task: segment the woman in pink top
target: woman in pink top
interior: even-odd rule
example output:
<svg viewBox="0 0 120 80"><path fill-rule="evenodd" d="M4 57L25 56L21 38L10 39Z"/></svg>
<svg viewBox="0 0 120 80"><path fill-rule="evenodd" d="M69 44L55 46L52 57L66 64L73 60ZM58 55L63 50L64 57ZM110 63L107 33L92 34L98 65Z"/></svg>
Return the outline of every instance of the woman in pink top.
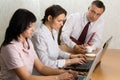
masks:
<svg viewBox="0 0 120 80"><path fill-rule="evenodd" d="M75 75L72 74L75 72L71 72L58 69L54 69L44 66L38 58L34 50L31 40L27 38L30 38L34 30L35 22L36 22L36 18L33 13L25 9L18 9L14 14L11 19L8 27L6 31L5 38L1 46L0 51L0 65L1 69L0 80L2 79L3 80L74 80ZM44 76L39 76L31 75L33 68L34 67L35 67L37 71L41 74L46 75Z"/></svg>

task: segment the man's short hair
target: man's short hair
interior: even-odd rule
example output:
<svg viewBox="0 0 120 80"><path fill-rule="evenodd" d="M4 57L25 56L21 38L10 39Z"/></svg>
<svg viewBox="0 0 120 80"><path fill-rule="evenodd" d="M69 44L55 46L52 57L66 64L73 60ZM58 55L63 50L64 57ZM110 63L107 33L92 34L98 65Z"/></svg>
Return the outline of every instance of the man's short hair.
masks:
<svg viewBox="0 0 120 80"><path fill-rule="evenodd" d="M103 11L105 11L105 6L103 2L99 0L94 0L91 4L91 5L95 5L99 8L103 8Z"/></svg>

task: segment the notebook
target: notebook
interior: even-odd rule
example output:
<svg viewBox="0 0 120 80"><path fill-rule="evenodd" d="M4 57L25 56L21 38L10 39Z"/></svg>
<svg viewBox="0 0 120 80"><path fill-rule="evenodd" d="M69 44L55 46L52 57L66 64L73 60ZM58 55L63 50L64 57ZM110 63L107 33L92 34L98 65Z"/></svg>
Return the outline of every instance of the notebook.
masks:
<svg viewBox="0 0 120 80"><path fill-rule="evenodd" d="M93 62L93 60L88 60L87 59L86 64L73 64L66 67L64 68L66 69L70 69L78 71L88 72L91 67L91 66ZM96 67L100 64L101 60L107 49L112 38L112 36L104 43L102 53L101 51L102 54L99 59L97 63L97 66ZM98 54L97 52L96 54Z"/></svg>
<svg viewBox="0 0 120 80"><path fill-rule="evenodd" d="M90 70L89 70L87 75L79 75L76 80L90 80L92 74L97 64L97 63L99 60L102 54L103 53L101 53L103 48L101 48L96 55L96 56L91 66Z"/></svg>

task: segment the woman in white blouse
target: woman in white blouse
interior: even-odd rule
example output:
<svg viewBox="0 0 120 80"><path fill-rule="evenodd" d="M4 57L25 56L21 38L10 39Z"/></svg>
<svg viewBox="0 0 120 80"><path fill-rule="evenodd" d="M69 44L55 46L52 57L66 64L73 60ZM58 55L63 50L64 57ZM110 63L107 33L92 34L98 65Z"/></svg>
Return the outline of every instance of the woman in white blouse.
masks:
<svg viewBox="0 0 120 80"><path fill-rule="evenodd" d="M30 39L29 39L34 31L34 27L35 25L36 19L35 15L31 12L25 9L19 9L17 10L16 10L12 17L8 26L6 30L5 37L5 38L1 46L0 47L0 80L74 80L75 76L74 74L77 74L74 72L75 73L68 71L70 72L63 70L57 69L53 69L42 64L38 57L37 56L33 47L33 45ZM43 75L32 75L32 72L34 66L35 68L38 72L42 74Z"/></svg>
<svg viewBox="0 0 120 80"><path fill-rule="evenodd" d="M67 13L61 6L57 5L53 5L49 7L48 7L45 12L44 18L42 19L42 23L41 25L34 34L32 38L32 41L34 45L36 51L39 57L43 64L44 64L50 67L55 68L61 68L65 66L70 64L77 63L83 64L85 61L85 60L84 56L80 54L74 55L72 55L66 52L60 50L57 42L58 33L58 29L59 30L62 25L63 27L63 23L65 19L65 17Z"/></svg>

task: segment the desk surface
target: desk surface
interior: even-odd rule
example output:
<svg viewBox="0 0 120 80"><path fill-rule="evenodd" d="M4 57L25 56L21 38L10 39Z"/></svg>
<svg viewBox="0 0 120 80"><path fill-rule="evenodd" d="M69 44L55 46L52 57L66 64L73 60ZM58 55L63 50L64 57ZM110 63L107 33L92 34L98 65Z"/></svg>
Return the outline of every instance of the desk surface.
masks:
<svg viewBox="0 0 120 80"><path fill-rule="evenodd" d="M120 49L108 49L105 53L105 54L102 59L101 63L95 70L92 75L92 80L120 80ZM63 45L59 47L61 48L61 49L68 52L72 52L72 50L64 45Z"/></svg>
<svg viewBox="0 0 120 80"><path fill-rule="evenodd" d="M120 80L120 50L116 49L108 49L102 59L102 60L101 64L97 67L92 76L92 80Z"/></svg>

